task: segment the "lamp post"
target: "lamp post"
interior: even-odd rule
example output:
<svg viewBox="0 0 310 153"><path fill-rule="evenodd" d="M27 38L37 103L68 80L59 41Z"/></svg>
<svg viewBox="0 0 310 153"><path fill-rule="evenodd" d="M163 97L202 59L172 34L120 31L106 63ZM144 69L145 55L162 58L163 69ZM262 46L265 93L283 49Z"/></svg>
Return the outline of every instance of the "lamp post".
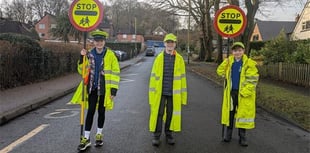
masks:
<svg viewBox="0 0 310 153"><path fill-rule="evenodd" d="M189 0L189 6L188 19L188 23L187 38L188 43L187 48L187 55L188 53L187 59L188 65L189 63L190 49L190 19L191 5L191 1Z"/></svg>
<svg viewBox="0 0 310 153"><path fill-rule="evenodd" d="M138 53L137 48L137 30L136 26L137 28L136 23L136 17L134 18L135 26L135 55L139 54Z"/></svg>

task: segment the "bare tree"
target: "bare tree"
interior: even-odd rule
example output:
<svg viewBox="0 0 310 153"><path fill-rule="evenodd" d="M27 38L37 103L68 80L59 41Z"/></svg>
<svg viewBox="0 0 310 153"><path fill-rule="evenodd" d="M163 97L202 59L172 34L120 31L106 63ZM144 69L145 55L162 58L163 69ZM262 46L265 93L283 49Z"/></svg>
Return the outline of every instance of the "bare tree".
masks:
<svg viewBox="0 0 310 153"><path fill-rule="evenodd" d="M222 47L223 43L222 40L223 40L221 36L218 34L216 35L217 39L217 47L216 45L218 55L216 59L216 61L218 64L222 63L223 59L223 52ZM220 4L220 0L215 0L214 5L214 12L217 12L219 9Z"/></svg>
<svg viewBox="0 0 310 153"><path fill-rule="evenodd" d="M6 12L5 13L7 17L12 19L13 20L25 23L32 20L32 11L33 10L29 9L29 5L26 0L14 0L10 3L5 3L7 4L5 8Z"/></svg>
<svg viewBox="0 0 310 153"><path fill-rule="evenodd" d="M158 8L162 8L172 12L189 12L190 15L193 19L196 24L199 25L199 29L201 32L200 38L201 48L199 54L199 59L201 60L205 60L205 57L208 61L211 60L212 46L212 38L213 40L212 31L212 24L210 14L210 9L213 4L213 2L208 0L160 0L154 0L154 2L153 2ZM206 54L206 50L207 52L207 57Z"/></svg>
<svg viewBox="0 0 310 153"><path fill-rule="evenodd" d="M152 7L149 3L138 2L137 0L121 0L123 1L115 0L111 0L111 6L106 8L111 14L113 24L116 32L134 32L134 29L137 28L137 33L144 34L148 34L158 26L160 26L169 32L174 30L174 26L178 26L178 23L171 13L166 10ZM135 23L135 17L137 22Z"/></svg>
<svg viewBox="0 0 310 153"><path fill-rule="evenodd" d="M37 18L41 19L45 14L45 12L49 13L53 15L58 15L62 13L63 12L67 12L69 5L67 1L65 0L59 0L55 1L47 0L35 0L31 1L27 0L14 0L9 3L6 1L4 1L6 5L5 8L5 12L4 12L7 17L20 22L26 23L31 22L36 18Z"/></svg>
<svg viewBox="0 0 310 153"><path fill-rule="evenodd" d="M45 13L48 13L57 16L64 12L67 12L69 8L69 4L67 0L59 0L55 1L47 0L34 0L30 2L33 11L36 16L40 19L44 17Z"/></svg>
<svg viewBox="0 0 310 153"><path fill-rule="evenodd" d="M45 9L46 5L45 4L45 0L33 0L31 3L33 10L35 15L39 17L39 19L42 19L45 14Z"/></svg>
<svg viewBox="0 0 310 153"><path fill-rule="evenodd" d="M241 37L242 42L244 42L246 47L246 54L250 55L250 38L252 33L254 29L254 18L259 7L260 0L254 0L248 1L250 0L245 0L245 4L247 9L247 16L246 14L247 19L247 23L246 28L242 36Z"/></svg>

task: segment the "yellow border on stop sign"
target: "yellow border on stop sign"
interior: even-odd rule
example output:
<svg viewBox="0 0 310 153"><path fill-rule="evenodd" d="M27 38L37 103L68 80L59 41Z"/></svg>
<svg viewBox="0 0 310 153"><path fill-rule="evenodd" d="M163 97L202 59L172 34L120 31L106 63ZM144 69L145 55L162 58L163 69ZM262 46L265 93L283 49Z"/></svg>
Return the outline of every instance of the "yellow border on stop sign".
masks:
<svg viewBox="0 0 310 153"><path fill-rule="evenodd" d="M242 28L244 22L242 14L239 10L233 8L229 8L220 13L218 18L217 19L218 28L222 33L229 34L231 35L236 33L240 31ZM220 23L221 18L222 19L233 20L235 19L237 21L238 19L240 23ZM232 15L233 13L234 15L234 16ZM239 15L238 17L236 16ZM231 28L232 25L232 30ZM236 18L233 18L234 17Z"/></svg>

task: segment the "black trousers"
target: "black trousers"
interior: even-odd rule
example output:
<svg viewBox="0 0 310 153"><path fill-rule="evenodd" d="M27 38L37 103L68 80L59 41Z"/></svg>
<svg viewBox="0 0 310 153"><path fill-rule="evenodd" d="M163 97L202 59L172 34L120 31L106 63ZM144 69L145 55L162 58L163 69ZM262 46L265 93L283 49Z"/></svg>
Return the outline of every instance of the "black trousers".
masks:
<svg viewBox="0 0 310 153"><path fill-rule="evenodd" d="M98 128L103 128L104 123L105 119L105 113L104 100L104 96L105 94L98 96L97 92L97 88L96 90L92 90L90 94L88 96L88 109L86 118L85 131L90 131L92 126L93 120L94 115L96 110L96 106L98 101L98 97L99 97L98 112Z"/></svg>
<svg viewBox="0 0 310 153"><path fill-rule="evenodd" d="M237 90L231 90L231 96L233 103L233 110L230 111L230 123L228 127L230 129L232 129L234 124L234 118L236 111L236 109L238 105L238 95L239 91Z"/></svg>
<svg viewBox="0 0 310 153"><path fill-rule="evenodd" d="M164 112L166 106L166 115L165 132L166 136L169 135L171 135L171 130L169 130L169 129L171 122L173 110L173 97L171 96L162 95L158 112L157 122L156 127L154 134L155 137L160 137L160 136L162 132L162 125Z"/></svg>

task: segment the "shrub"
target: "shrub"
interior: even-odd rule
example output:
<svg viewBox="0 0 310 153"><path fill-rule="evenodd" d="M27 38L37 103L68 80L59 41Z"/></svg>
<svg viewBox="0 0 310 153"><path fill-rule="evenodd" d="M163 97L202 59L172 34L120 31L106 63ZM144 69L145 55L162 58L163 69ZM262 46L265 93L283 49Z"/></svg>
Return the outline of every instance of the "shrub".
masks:
<svg viewBox="0 0 310 153"><path fill-rule="evenodd" d="M2 73L6 73L0 76L2 81L1 83L1 87L13 87L29 83L40 78L38 74L42 72L40 68L42 60L42 51L40 46L38 42L27 36L22 35L18 34L8 33L4 33L0 35L0 40L4 41L2 47L7 49L1 49L0 55L2 55L1 60L2 66L1 64Z"/></svg>
<svg viewBox="0 0 310 153"><path fill-rule="evenodd" d="M69 72L76 72L77 65L76 64L78 60L80 55L80 51L83 46L79 44L67 43L59 43L45 42L41 42L40 45L42 46L43 50L44 61L43 64L43 78L46 79L59 76Z"/></svg>
<svg viewBox="0 0 310 153"><path fill-rule="evenodd" d="M253 42L250 42L250 49L253 50L261 50L264 46L266 42L262 41L257 41Z"/></svg>
<svg viewBox="0 0 310 153"><path fill-rule="evenodd" d="M52 78L63 75L67 73L76 72L76 68L78 59L80 55L81 45L74 44L54 43L46 43L42 42L40 43L30 38L21 35L13 34L0 34L0 88L1 90L44 80Z"/></svg>

